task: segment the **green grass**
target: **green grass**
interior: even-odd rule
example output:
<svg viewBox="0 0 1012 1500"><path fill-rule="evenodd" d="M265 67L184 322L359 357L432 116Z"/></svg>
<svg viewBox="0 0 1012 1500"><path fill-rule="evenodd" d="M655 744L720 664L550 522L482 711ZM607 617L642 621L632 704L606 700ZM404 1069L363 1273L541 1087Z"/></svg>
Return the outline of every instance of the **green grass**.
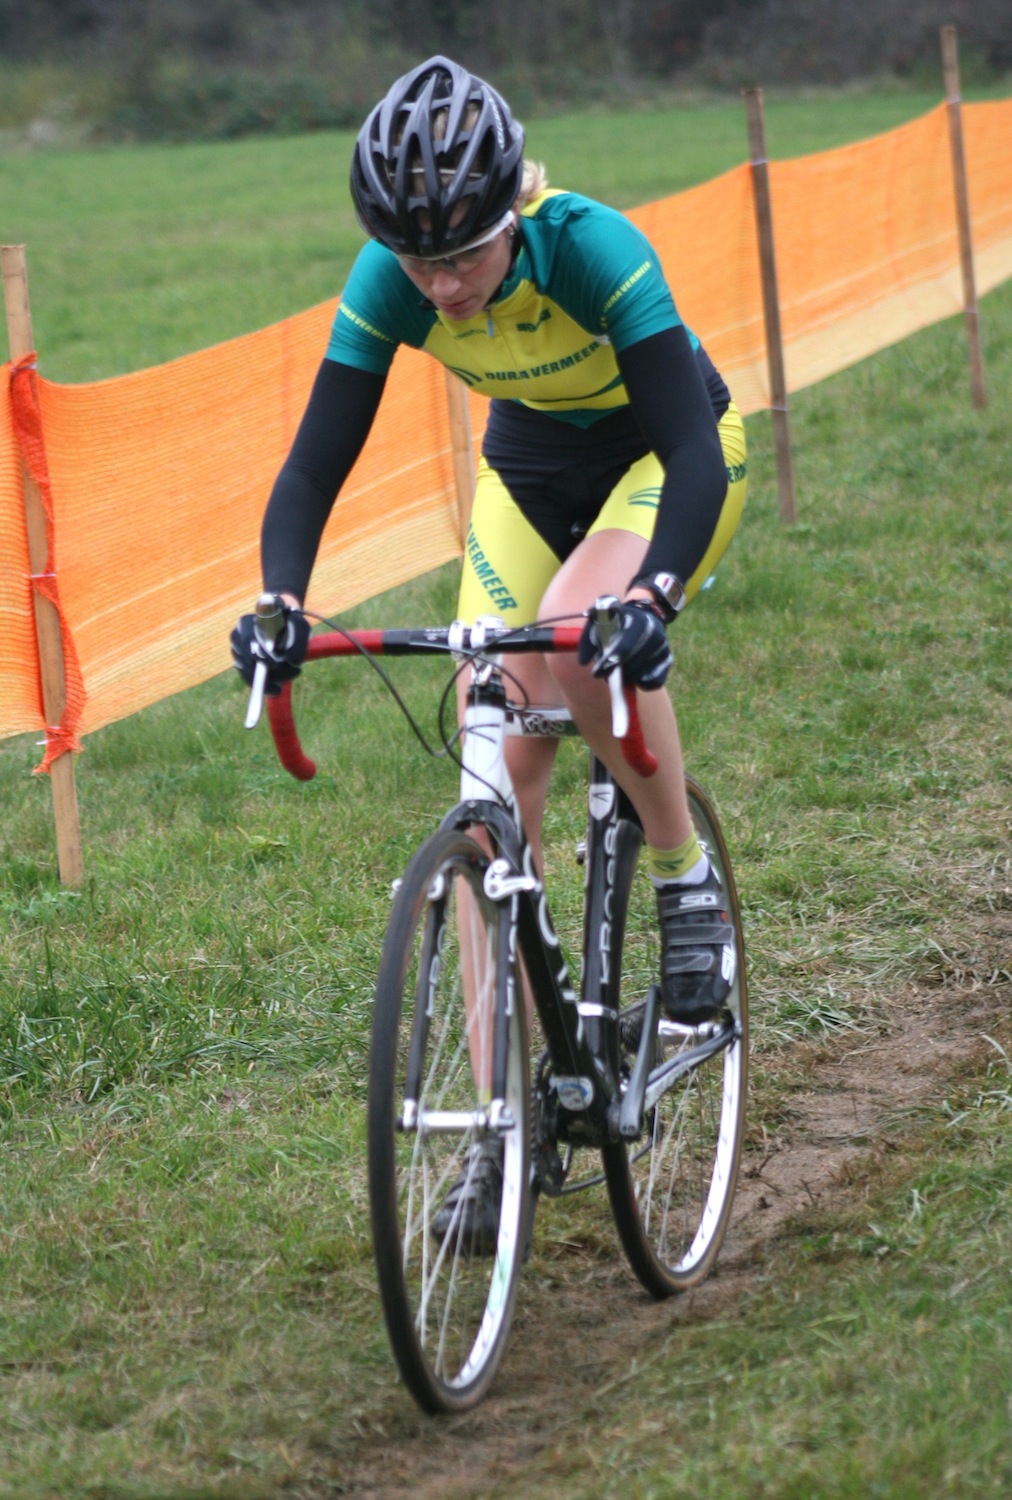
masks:
<svg viewBox="0 0 1012 1500"><path fill-rule="evenodd" d="M334 1496L361 1462L408 1441L429 1473L449 1445L475 1472L472 1494L864 1500L1004 1497L1012 1489L1008 1256L1012 1217L1012 1038L1006 1016L983 1065L966 1065L943 1094L888 1127L864 1163L865 1201L820 1204L780 1228L741 1294L716 1317L658 1318L635 1360L610 1363L588 1327L586 1362L559 1370L566 1415L517 1469L482 1470L497 1404L458 1425L419 1419L394 1379L373 1283L364 1188L363 1091L370 995L392 879L456 790L451 766L427 760L373 678L349 665L313 669L299 686L301 725L322 772L300 787L276 768L265 732L244 734L239 685L223 677L91 737L76 765L87 878L80 892L58 886L48 786L30 776L39 752L28 737L0 745L0 1452L0 1496L16 1499ZM1012 290L1004 286L981 305L990 406L973 411L960 321L942 324L794 398L791 417L800 523L779 524L768 418L750 418L751 494L741 530L713 585L676 629L676 683L689 761L721 806L745 903L756 1038L752 1136L776 1142L786 1130L778 1069L791 1068L797 1042L881 1027L899 997L944 986L963 1008L1010 996L1012 722L1007 410L1012 380ZM328 295L340 280L344 139L17 158L15 235L28 240L36 332L48 375L74 380L167 358ZM619 1254L601 1197L541 1215L516 1341L537 1339L536 1309L609 1273ZM605 192L632 160L614 149L653 122L599 116L539 122L531 140L559 180ZM909 95L786 101L770 113L771 147L785 155L886 126ZM733 107L686 113L678 160L704 177L742 157ZM356 620L404 623L451 616L453 568L359 609ZM441 670L398 663L394 675L431 734ZM567 745L557 786L576 795L582 759ZM575 824L561 794L551 826L568 843ZM659 182L670 168L654 138L645 151Z"/></svg>
<svg viewBox="0 0 1012 1500"><path fill-rule="evenodd" d="M553 1483L578 1500L629 1495L641 1500L688 1494L708 1500L734 1495L776 1500L913 1500L1006 1495L1012 1480L1008 1371L1012 1342L1006 1239L1010 1213L1009 1064L1001 1063L1002 1082L989 1095L967 1092L967 1110L956 1120L941 1117L893 1139L893 1166L871 1168L873 1218L824 1210L796 1223L756 1270L754 1289L740 1315L662 1328L606 1394L592 1390L573 1415L572 1428L594 1430L594 1459L573 1476L570 1432L560 1433L514 1483L496 1484L497 1495L549 1494Z"/></svg>

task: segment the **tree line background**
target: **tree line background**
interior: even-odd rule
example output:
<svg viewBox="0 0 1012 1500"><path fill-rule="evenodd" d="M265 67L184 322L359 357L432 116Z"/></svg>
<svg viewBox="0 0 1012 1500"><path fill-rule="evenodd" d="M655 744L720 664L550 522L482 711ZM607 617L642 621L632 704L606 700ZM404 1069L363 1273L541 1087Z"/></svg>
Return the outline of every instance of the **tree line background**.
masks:
<svg viewBox="0 0 1012 1500"><path fill-rule="evenodd" d="M495 0L216 0L30 0L0 0L0 129L30 129L40 142L75 131L96 139L204 138L354 125L398 72L439 50L494 78L520 112L649 99L677 90L716 90L893 80L938 85L940 26L957 25L964 79L990 83L1012 70L1012 0L882 0L859 6L836 0Z"/></svg>

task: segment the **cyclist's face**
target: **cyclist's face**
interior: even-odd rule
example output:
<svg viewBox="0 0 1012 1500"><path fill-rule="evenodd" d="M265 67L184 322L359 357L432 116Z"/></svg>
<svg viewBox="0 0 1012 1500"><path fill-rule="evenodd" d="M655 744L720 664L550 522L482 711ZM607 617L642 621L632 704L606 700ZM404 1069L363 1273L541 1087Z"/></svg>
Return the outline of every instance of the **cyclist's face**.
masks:
<svg viewBox="0 0 1012 1500"><path fill-rule="evenodd" d="M405 256L399 257L401 266L412 281L441 314L455 321L461 321L477 315L492 298L508 272L510 263L510 231L506 228L484 243L461 250L450 256L429 260Z"/></svg>

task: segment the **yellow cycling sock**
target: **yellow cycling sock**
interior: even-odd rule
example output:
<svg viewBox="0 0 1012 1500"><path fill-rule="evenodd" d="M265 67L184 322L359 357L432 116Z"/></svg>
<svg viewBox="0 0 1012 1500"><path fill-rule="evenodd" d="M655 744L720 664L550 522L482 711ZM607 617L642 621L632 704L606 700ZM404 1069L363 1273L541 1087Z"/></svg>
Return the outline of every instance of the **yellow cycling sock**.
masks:
<svg viewBox="0 0 1012 1500"><path fill-rule="evenodd" d="M645 848L646 870L655 883L680 882L704 879L709 866L694 831L683 844L674 849L662 850L648 844Z"/></svg>

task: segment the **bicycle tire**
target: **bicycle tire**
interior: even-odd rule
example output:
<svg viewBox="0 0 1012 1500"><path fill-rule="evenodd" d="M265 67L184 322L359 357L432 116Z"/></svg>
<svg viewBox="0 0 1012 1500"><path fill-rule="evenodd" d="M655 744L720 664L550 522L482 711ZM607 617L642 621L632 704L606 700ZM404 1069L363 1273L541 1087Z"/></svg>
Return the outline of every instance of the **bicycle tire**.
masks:
<svg viewBox="0 0 1012 1500"><path fill-rule="evenodd" d="M743 929L730 859L715 809L698 783L686 777L690 810L699 839L720 874L735 935L737 964L735 980L727 1003L735 1024L736 1039L684 1075L657 1100L645 1119L640 1139L605 1144L602 1153L611 1209L626 1256L639 1281L657 1299L693 1288L710 1273L719 1252L731 1213L745 1130L748 1048L748 1010ZM659 941L653 889L639 863L642 840L627 842L621 890L625 903L621 955L621 1052L628 1069L635 1051L636 1016L643 1013L643 995L659 973ZM692 1044L693 1033L661 1021L655 1063Z"/></svg>
<svg viewBox="0 0 1012 1500"><path fill-rule="evenodd" d="M376 1268L389 1339L401 1375L416 1401L430 1413L467 1410L483 1397L499 1365L507 1341L529 1226L530 1130L528 1051L523 1006L513 979L510 901L492 902L482 886L490 858L467 833L441 829L421 846L407 867L390 916L377 980L370 1063L368 1110L369 1193ZM476 1254L462 1231L440 1237L433 1222L476 1146L488 1141L487 1094L477 1078L491 1010L507 1006L506 1129L501 1130L503 1183L493 1254ZM469 1010L482 1024L466 1022L463 965L469 961L480 978L473 991L483 998ZM417 1096L417 1127L404 1129L405 1100ZM425 1126L440 1111L439 1128Z"/></svg>

